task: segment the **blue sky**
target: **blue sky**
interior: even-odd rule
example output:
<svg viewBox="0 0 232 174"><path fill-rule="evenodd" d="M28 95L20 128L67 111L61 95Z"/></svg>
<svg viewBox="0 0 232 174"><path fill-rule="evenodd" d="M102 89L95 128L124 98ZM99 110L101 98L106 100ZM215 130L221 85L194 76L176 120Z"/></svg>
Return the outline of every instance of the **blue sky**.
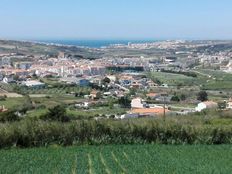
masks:
<svg viewBox="0 0 232 174"><path fill-rule="evenodd" d="M232 39L232 0L0 0L0 38L19 39L109 39Z"/></svg>

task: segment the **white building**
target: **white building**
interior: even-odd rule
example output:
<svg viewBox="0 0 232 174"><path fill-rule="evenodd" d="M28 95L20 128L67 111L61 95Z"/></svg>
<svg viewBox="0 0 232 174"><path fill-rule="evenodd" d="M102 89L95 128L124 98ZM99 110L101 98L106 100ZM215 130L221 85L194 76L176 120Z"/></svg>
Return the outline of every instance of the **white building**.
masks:
<svg viewBox="0 0 232 174"><path fill-rule="evenodd" d="M140 98L134 98L136 99L132 99L131 104L131 108L144 108L144 104L142 99Z"/></svg>
<svg viewBox="0 0 232 174"><path fill-rule="evenodd" d="M232 109L232 99L231 97L227 104L227 109Z"/></svg>
<svg viewBox="0 0 232 174"><path fill-rule="evenodd" d="M4 77L2 80L3 83L10 83L14 81L13 76L8 76L10 77Z"/></svg>
<svg viewBox="0 0 232 174"><path fill-rule="evenodd" d="M34 80L30 80L32 81L26 81L22 82L22 85L29 87L36 88L40 88L45 86L45 84L41 82Z"/></svg>
<svg viewBox="0 0 232 174"><path fill-rule="evenodd" d="M218 106L219 105L215 102L211 101L207 101L199 103L197 107L194 109L198 112L201 112L202 110L207 109L217 108Z"/></svg>
<svg viewBox="0 0 232 174"><path fill-rule="evenodd" d="M79 103L75 104L75 107L80 108L88 108L89 106L89 102L82 102L84 103Z"/></svg>
<svg viewBox="0 0 232 174"><path fill-rule="evenodd" d="M128 119L135 118L139 118L139 114L135 113L131 113L133 114L125 114L120 116L120 119Z"/></svg>

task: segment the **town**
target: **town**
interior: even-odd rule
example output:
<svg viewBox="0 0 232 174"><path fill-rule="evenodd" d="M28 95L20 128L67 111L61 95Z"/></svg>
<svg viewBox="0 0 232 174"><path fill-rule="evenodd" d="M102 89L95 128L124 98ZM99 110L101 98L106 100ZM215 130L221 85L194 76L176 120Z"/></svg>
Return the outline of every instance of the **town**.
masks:
<svg viewBox="0 0 232 174"><path fill-rule="evenodd" d="M156 174L228 174L232 172L232 37L232 0L196 0L192 1L180 0L70 0L64 1L0 0L0 116L0 174L30 173L43 174Z"/></svg>
<svg viewBox="0 0 232 174"><path fill-rule="evenodd" d="M205 110L228 110L232 109L232 42L226 41L163 41L159 42L138 44L134 43L128 43L128 45L117 44L97 49L80 48L94 54L95 50L100 57L95 58L78 55L78 52L73 51L73 46L68 46L38 43L27 43L15 42L12 47L10 40L6 43L2 41L1 47L5 48L0 55L0 91L1 98L0 105L1 107L0 112L6 112L13 109L22 117L44 114L48 109L57 105L64 105L72 117L82 118L105 119L123 119L147 117L162 117L168 115L187 115ZM46 51L36 52L25 51L22 45L26 45L31 44L34 46L46 48L54 47L57 49L55 54L46 54ZM20 113L23 106L26 112ZM136 50L140 50L139 55ZM22 102L27 104L22 106Z"/></svg>

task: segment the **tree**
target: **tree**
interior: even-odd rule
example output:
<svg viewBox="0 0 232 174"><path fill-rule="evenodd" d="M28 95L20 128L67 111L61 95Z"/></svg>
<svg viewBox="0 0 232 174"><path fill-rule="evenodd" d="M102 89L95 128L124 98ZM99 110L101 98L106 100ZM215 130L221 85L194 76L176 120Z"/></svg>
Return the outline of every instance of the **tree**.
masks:
<svg viewBox="0 0 232 174"><path fill-rule="evenodd" d="M128 96L125 96L121 97L118 101L118 103L122 106L120 107L126 108L130 108L131 106L131 101Z"/></svg>
<svg viewBox="0 0 232 174"><path fill-rule="evenodd" d="M207 101L208 99L208 95L206 91L200 91L197 95L197 100L199 100L203 102L203 101Z"/></svg>
<svg viewBox="0 0 232 174"><path fill-rule="evenodd" d="M106 84L111 82L111 80L107 77L106 76L103 80L103 84Z"/></svg>
<svg viewBox="0 0 232 174"><path fill-rule="evenodd" d="M15 110L11 110L13 111L9 111L0 113L0 122L10 122L19 121L20 119L20 117L19 116Z"/></svg>
<svg viewBox="0 0 232 174"><path fill-rule="evenodd" d="M179 102L180 100L178 96L177 95L173 95L175 96L172 96L171 101Z"/></svg>
<svg viewBox="0 0 232 174"><path fill-rule="evenodd" d="M131 87L129 95L131 96L136 95L136 89L132 88Z"/></svg>
<svg viewBox="0 0 232 174"><path fill-rule="evenodd" d="M114 105L114 102L112 97L108 98L108 105L110 109L113 109Z"/></svg>
<svg viewBox="0 0 232 174"><path fill-rule="evenodd" d="M43 120L53 121L57 121L66 122L70 121L70 118L66 115L66 111L65 106L59 105L55 106L54 108L50 108L48 111L48 113L47 113L43 116L42 117Z"/></svg>
<svg viewBox="0 0 232 174"><path fill-rule="evenodd" d="M185 94L181 94L180 96L180 100L184 101L185 99L186 101L186 97Z"/></svg>
<svg viewBox="0 0 232 174"><path fill-rule="evenodd" d="M34 109L33 103L30 96L28 94L26 95L25 96L25 100L23 104L23 107L21 108L26 108L28 110Z"/></svg>

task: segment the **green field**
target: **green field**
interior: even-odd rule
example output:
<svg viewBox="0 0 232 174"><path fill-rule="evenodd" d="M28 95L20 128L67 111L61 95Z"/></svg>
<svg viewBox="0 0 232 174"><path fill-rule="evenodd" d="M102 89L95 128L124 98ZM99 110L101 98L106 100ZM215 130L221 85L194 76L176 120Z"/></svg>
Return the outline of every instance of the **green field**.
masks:
<svg viewBox="0 0 232 174"><path fill-rule="evenodd" d="M196 78L183 75L163 72L153 72L149 74L149 77L154 80L159 79L162 83L166 83L170 86L179 86L177 85L184 86L201 86L202 89L207 90L231 90L232 88L232 74L226 73L218 70L202 69L197 69L197 76Z"/></svg>
<svg viewBox="0 0 232 174"><path fill-rule="evenodd" d="M177 74L161 72L151 72L153 73L149 74L149 77L154 80L157 79L162 83L165 83L169 85L170 86L178 86L176 85L189 86L198 85L201 81L201 79L200 78L196 78L187 76L181 74Z"/></svg>
<svg viewBox="0 0 232 174"><path fill-rule="evenodd" d="M203 83L202 84L202 89L209 90L231 90L232 88L232 74L226 73L218 70L204 69L200 69L196 71L212 77L210 78L209 78Z"/></svg>
<svg viewBox="0 0 232 174"><path fill-rule="evenodd" d="M133 174L150 173L181 173L179 174L188 173L231 173L232 169L232 146L228 145L208 146L204 145L192 146L181 146L159 145L112 145L110 146L91 146L69 147L66 148L56 147L32 149L24 149L2 150L0 152L0 173L44 173L79 173L81 174L88 173L92 174L97 173L129 173Z"/></svg>

